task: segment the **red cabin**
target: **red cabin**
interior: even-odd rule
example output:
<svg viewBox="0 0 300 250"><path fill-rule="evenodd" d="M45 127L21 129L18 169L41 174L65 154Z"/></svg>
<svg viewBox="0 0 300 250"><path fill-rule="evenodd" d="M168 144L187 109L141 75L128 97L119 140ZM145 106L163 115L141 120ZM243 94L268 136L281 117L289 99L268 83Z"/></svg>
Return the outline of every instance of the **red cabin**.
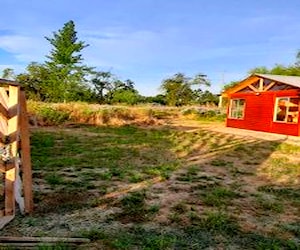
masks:
<svg viewBox="0 0 300 250"><path fill-rule="evenodd" d="M221 96L229 98L229 102L226 122L226 126L230 127L261 131L298 136L300 135L299 107L300 95L300 77L296 76L288 76L264 74L253 74L235 86L225 91Z"/></svg>

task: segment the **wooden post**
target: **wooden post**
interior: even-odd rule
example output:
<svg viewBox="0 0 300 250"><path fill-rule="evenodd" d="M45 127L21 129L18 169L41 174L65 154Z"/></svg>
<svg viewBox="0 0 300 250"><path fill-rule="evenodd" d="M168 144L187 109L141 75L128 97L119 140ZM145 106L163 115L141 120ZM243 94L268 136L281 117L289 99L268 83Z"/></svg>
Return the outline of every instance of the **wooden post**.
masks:
<svg viewBox="0 0 300 250"><path fill-rule="evenodd" d="M23 186L25 206L25 213L31 213L33 210L33 205L32 182L32 170L31 166L30 147L29 127L27 109L26 104L25 93L21 90L20 97L20 107L21 111L20 114L20 124L21 146L21 167L23 171Z"/></svg>
<svg viewBox="0 0 300 250"><path fill-rule="evenodd" d="M5 117L0 111L0 129L1 137L0 146L4 148L5 138L7 134L7 117ZM5 196L5 173L6 168L4 162L0 161L1 175L0 181L2 182L1 184L1 188L0 195ZM6 91L2 88L0 86L0 102L2 106L6 109L6 112L8 109L8 97ZM5 211L3 210L1 210L1 214L4 215Z"/></svg>
<svg viewBox="0 0 300 250"><path fill-rule="evenodd" d="M11 157L12 157L11 161L12 167L6 171L5 178L5 215L15 215L15 190L16 170L16 166L15 166L17 158L18 146L18 142L19 141L15 140L10 142ZM10 116L8 120L8 124L7 135L15 133L18 131L18 118L19 112L18 108L19 102L19 94L20 86L15 86L9 85L9 93L8 112Z"/></svg>
<svg viewBox="0 0 300 250"><path fill-rule="evenodd" d="M218 106L220 108L222 108L223 104L223 99L222 95L223 94L219 95L219 99Z"/></svg>

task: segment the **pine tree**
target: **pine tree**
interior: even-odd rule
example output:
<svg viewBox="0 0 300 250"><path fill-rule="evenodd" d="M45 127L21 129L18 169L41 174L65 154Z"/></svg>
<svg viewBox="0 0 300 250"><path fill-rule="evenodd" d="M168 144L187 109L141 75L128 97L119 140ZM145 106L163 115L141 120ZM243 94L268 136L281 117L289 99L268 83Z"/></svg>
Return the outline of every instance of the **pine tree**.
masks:
<svg viewBox="0 0 300 250"><path fill-rule="evenodd" d="M50 53L47 57L49 60L44 64L50 73L48 83L48 87L52 89L52 97L53 101L68 101L75 100L78 93L84 89L86 74L90 73L92 69L84 65L81 51L89 45L82 41L78 41L77 34L75 30L75 25L73 21L66 22L62 29L58 30L58 32L53 32L53 37L45 37L53 47Z"/></svg>

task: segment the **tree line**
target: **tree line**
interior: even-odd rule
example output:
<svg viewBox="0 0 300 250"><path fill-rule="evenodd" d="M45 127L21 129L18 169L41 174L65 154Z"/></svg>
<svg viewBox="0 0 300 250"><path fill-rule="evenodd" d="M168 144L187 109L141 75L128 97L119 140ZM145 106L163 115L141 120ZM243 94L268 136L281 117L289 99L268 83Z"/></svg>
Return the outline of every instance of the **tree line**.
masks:
<svg viewBox="0 0 300 250"><path fill-rule="evenodd" d="M298 51L297 55L296 53L296 58L295 62L289 65L276 64L272 67L270 68L263 66L256 67L252 69L250 69L248 73L251 74L256 74L254 73L261 74L270 74L277 75L296 76L300 76L300 51ZM223 86L223 90L229 89L239 83L239 81L233 81L229 83L228 83Z"/></svg>
<svg viewBox="0 0 300 250"><path fill-rule="evenodd" d="M139 103L158 103L164 105L174 105L178 106L196 103L217 103L217 96L207 91L201 91L200 85L209 86L210 84L205 75L199 73L194 77L188 77L182 73L178 73L173 76L162 81L161 88L162 93L151 97L141 96L135 87L135 83L131 79L122 80L112 73L108 71L99 71L92 67L86 65L82 56L82 51L90 45L78 39L75 24L72 20L64 24L62 28L55 32L50 36L45 38L51 45L51 50L43 63L33 62L29 63L24 72L19 74L15 74L13 69L9 68L4 69L1 77L19 82L24 89L28 99L46 102L60 102L81 101L104 104L126 103L131 105Z"/></svg>
<svg viewBox="0 0 300 250"><path fill-rule="evenodd" d="M212 93L208 90L203 91L202 87L210 87L210 82L205 74L199 73L192 77L187 76L183 73L177 73L163 80L160 87L161 93L155 96L147 97L140 95L138 91L135 87L135 83L131 79L122 80L112 73L108 71L99 71L92 67L86 65L82 56L82 50L90 45L78 39L74 21L71 20L64 24L62 28L55 32L50 36L45 38L51 45L51 50L43 63L33 62L29 63L24 72L19 74L15 74L13 69L9 68L4 69L1 77L19 82L24 89L28 99L46 102L62 102L81 101L93 103L108 104L124 103L132 105L140 103L158 103L162 105L178 106L194 104L218 103L218 96ZM300 50L296 56L296 62L288 66L277 64L273 67L269 68L262 66L250 70L249 73L271 74L300 76ZM237 80L224 85L223 90L233 86L239 82Z"/></svg>

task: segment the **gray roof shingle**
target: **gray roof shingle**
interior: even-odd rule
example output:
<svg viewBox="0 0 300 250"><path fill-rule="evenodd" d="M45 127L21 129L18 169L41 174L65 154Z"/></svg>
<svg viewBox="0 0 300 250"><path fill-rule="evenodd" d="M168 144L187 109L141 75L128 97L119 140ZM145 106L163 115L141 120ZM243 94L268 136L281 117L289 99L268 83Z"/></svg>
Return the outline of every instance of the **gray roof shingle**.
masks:
<svg viewBox="0 0 300 250"><path fill-rule="evenodd" d="M263 74L253 74L255 75L259 77L260 77L272 80L278 82L290 85L296 87L300 88L300 76L289 76L281 75Z"/></svg>

